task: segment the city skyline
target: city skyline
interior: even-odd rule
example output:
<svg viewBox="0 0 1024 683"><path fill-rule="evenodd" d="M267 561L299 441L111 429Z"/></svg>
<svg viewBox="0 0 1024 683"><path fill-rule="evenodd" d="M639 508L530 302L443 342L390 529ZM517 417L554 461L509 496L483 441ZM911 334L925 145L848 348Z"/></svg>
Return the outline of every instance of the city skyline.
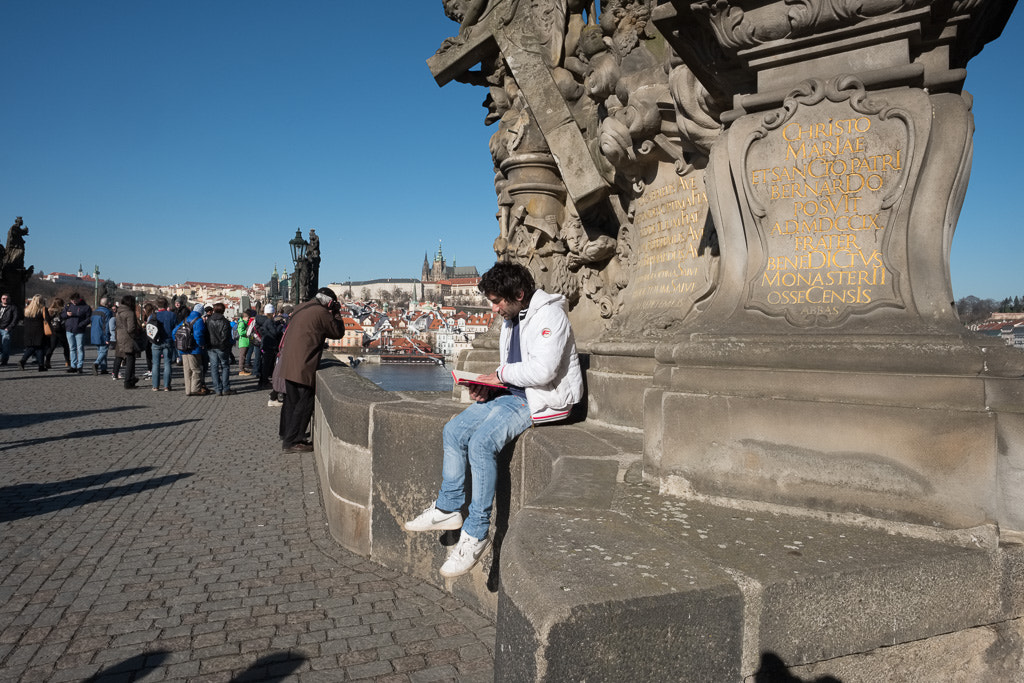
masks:
<svg viewBox="0 0 1024 683"><path fill-rule="evenodd" d="M13 99L0 112L0 139L7 163L0 166L0 221L22 216L28 229L26 263L42 270L71 272L79 264L122 281L267 281L274 265L292 272L287 240L312 228L321 236L321 281L369 280L379 273L418 278L424 250L430 255L441 239L448 261L486 269L495 260L491 246L498 232L489 139L495 129L484 125L483 88L456 83L438 88L424 62L459 27L444 16L440 3L412 3L382 32L352 23L352 5L317 0L295 6L254 4L233 0L210 4L187 0L167 6L116 1L99 5L56 0L51 3L3 3L0 20L11 29L0 82ZM1024 93L1006 84L1006 65L1018 62L1024 23L1017 11L1002 34L968 65L966 89L973 95L976 126L972 176L950 256L953 295L998 299L1024 293L1017 262L1024 249L1024 234L1005 192L1023 143L1012 132Z"/></svg>

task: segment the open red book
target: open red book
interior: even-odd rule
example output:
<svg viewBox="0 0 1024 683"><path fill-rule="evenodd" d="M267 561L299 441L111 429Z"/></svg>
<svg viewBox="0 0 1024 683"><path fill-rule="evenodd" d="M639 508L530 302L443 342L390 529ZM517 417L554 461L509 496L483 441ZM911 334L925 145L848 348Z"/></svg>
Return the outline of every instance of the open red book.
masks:
<svg viewBox="0 0 1024 683"><path fill-rule="evenodd" d="M487 386L497 388L507 388L505 384L501 383L494 383L482 382L478 380L479 374L456 370L452 370L452 375L454 380L457 385L476 385Z"/></svg>

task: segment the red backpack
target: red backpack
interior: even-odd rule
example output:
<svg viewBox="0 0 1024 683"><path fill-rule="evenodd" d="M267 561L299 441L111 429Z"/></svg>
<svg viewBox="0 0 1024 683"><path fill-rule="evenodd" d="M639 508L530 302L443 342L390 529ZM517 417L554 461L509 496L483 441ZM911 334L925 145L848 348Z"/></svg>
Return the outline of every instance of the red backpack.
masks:
<svg viewBox="0 0 1024 683"><path fill-rule="evenodd" d="M246 336L250 339L251 343L255 343L256 345L260 345L262 341L262 336L256 326L256 316L251 316L246 327Z"/></svg>

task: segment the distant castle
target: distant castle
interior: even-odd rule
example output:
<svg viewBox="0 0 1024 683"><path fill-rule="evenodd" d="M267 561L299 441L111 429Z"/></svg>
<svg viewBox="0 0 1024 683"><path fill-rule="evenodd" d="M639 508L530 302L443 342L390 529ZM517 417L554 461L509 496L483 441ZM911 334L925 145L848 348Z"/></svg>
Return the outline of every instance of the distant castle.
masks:
<svg viewBox="0 0 1024 683"><path fill-rule="evenodd" d="M428 256L425 251L421 274L421 280L424 284L429 283L439 283L443 281L461 280L468 278L480 278L475 266L461 267L456 266L454 260L452 266L447 266L440 243L432 264L428 260Z"/></svg>
<svg viewBox="0 0 1024 683"><path fill-rule="evenodd" d="M458 267L454 263L448 267L440 243L432 263L425 252L420 278L384 278L360 281L347 280L343 283L334 282L329 285L341 298L365 300L378 299L386 301L398 300L403 293L412 301L457 301L462 305L487 306L488 302L477 289L480 278L476 266Z"/></svg>

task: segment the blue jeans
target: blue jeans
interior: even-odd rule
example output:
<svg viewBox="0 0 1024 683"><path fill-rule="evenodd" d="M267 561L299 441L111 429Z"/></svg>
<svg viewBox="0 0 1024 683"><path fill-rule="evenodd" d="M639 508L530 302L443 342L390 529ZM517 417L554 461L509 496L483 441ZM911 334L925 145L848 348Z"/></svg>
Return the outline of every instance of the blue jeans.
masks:
<svg viewBox="0 0 1024 683"><path fill-rule="evenodd" d="M152 377L152 388L157 389L160 385L160 380L161 356L163 360L162 364L163 372L163 387L169 389L171 385L172 355L172 343L167 340L164 344L152 344L152 365L151 369Z"/></svg>
<svg viewBox="0 0 1024 683"><path fill-rule="evenodd" d="M9 359L11 339L9 330L4 329L0 329L0 364L6 364Z"/></svg>
<svg viewBox="0 0 1024 683"><path fill-rule="evenodd" d="M108 346L105 344L97 345L97 357L94 363L101 371L107 371L107 366Z"/></svg>
<svg viewBox="0 0 1024 683"><path fill-rule="evenodd" d="M84 332L75 333L68 331L66 334L69 344L71 360L71 368L76 369L82 369L84 362Z"/></svg>
<svg viewBox="0 0 1024 683"><path fill-rule="evenodd" d="M466 495L466 472L468 464L472 488L468 514L463 526L465 532L479 540L488 533L497 477L497 454L508 444L533 424L526 400L510 395L503 395L483 403L474 403L447 423L443 431L443 451L442 484L436 506L441 509L452 511L462 509Z"/></svg>
<svg viewBox="0 0 1024 683"><path fill-rule="evenodd" d="M218 349L209 349L208 351L210 362L210 371L212 379L213 389L218 394L223 392L229 390L229 379L230 375L229 352Z"/></svg>

